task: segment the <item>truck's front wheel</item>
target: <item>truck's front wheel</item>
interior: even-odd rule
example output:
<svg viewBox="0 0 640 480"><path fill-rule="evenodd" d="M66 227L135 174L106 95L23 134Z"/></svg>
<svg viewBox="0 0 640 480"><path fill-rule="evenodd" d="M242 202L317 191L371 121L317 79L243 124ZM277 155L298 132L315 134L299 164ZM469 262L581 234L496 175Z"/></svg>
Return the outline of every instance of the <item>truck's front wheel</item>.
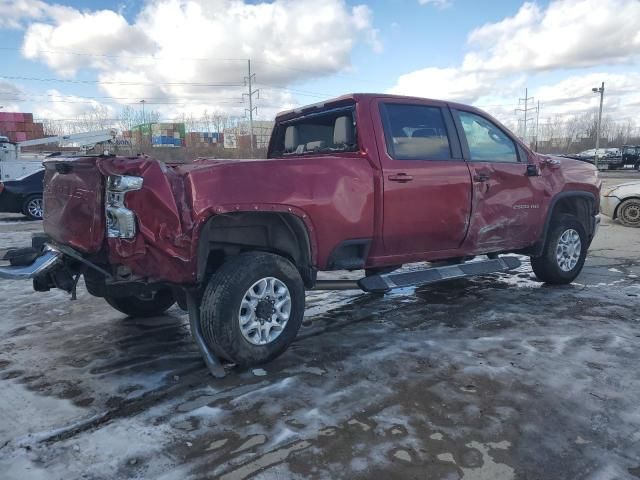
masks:
<svg viewBox="0 0 640 480"><path fill-rule="evenodd" d="M107 295L104 297L108 304L117 310L131 317L150 317L163 314L167 310L175 303L175 299L170 288L161 288L161 289L143 294L131 296L111 296Z"/></svg>
<svg viewBox="0 0 640 480"><path fill-rule="evenodd" d="M567 284L572 282L582 270L586 256L588 246L586 232L581 222L573 215L564 214L557 217L550 226L544 250L541 256L531 258L532 269L539 280L552 284Z"/></svg>
<svg viewBox="0 0 640 480"><path fill-rule="evenodd" d="M305 304L305 292L303 282L298 271L290 261L278 255L260 252L247 252L228 259L211 278L201 301L200 320L205 341L213 352L227 360L242 366L250 366L267 362L282 354L295 338L303 319Z"/></svg>

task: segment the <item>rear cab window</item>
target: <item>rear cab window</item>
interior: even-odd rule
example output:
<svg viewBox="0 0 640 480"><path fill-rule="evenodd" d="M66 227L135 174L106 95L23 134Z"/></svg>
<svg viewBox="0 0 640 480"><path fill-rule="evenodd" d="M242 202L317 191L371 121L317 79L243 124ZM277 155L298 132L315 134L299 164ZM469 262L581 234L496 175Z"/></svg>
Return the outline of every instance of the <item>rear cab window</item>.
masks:
<svg viewBox="0 0 640 480"><path fill-rule="evenodd" d="M380 114L382 119L388 155L394 160L447 160L452 158L451 147L445 122L441 108L436 106L395 103L380 103Z"/></svg>
<svg viewBox="0 0 640 480"><path fill-rule="evenodd" d="M299 116L278 122L275 127L268 158L285 158L289 156L328 154L359 151L355 110L355 103L347 106L320 109L307 113L303 113Z"/></svg>

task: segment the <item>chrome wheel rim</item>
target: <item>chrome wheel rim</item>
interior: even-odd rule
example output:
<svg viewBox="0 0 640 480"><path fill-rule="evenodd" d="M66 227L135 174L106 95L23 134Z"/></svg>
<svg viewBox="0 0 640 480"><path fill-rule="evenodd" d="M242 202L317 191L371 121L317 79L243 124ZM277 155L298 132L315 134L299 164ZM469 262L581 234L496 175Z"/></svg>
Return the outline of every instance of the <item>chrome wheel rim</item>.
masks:
<svg viewBox="0 0 640 480"><path fill-rule="evenodd" d="M568 272L575 268L579 260L581 253L581 242L580 237L577 231L573 229L568 229L563 232L558 241L556 252L557 263L561 270Z"/></svg>
<svg viewBox="0 0 640 480"><path fill-rule="evenodd" d="M265 277L256 282L244 293L239 310L239 324L240 330L245 340L254 345L265 345L274 341L281 335L290 317L292 304L290 292L286 285L278 279L273 277Z"/></svg>
<svg viewBox="0 0 640 480"><path fill-rule="evenodd" d="M38 218L42 218L43 214L43 202L41 198L36 198L29 201L27 205L27 210L29 214L33 217Z"/></svg>

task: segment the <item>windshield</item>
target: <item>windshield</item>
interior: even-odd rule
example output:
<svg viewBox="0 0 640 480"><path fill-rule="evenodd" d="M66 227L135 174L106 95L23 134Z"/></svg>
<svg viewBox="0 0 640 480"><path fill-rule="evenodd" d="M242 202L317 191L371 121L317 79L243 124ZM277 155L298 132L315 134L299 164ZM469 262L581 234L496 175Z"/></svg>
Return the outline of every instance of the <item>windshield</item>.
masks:
<svg viewBox="0 0 640 480"><path fill-rule="evenodd" d="M354 105L346 107L334 108L308 114L278 123L275 128L272 149L269 158L278 158L295 155L302 155L358 151L354 109Z"/></svg>
<svg viewBox="0 0 640 480"><path fill-rule="evenodd" d="M630 154L632 155L636 153L636 148L632 147L624 147L623 149L623 153L626 154Z"/></svg>

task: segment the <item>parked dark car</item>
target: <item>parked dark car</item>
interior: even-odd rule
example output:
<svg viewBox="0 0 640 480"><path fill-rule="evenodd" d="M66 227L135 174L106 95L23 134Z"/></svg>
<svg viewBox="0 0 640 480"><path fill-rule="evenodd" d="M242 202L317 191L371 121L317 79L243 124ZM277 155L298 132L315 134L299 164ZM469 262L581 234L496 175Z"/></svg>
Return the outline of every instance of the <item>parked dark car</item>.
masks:
<svg viewBox="0 0 640 480"><path fill-rule="evenodd" d="M44 169L19 179L2 182L0 182L0 212L13 213L21 213L31 219L42 220L43 212L43 189Z"/></svg>
<svg viewBox="0 0 640 480"><path fill-rule="evenodd" d="M624 145L622 148L622 157L624 165L633 165L635 169L640 170L640 145Z"/></svg>

